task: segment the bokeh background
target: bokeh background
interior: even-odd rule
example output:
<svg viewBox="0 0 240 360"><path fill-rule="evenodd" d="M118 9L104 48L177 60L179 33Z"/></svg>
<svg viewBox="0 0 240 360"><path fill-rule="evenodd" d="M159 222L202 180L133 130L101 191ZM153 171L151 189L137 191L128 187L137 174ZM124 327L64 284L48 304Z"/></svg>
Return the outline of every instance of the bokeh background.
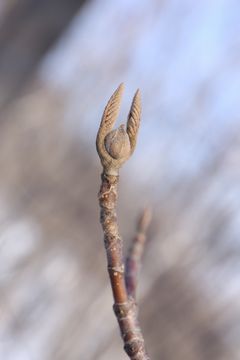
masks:
<svg viewBox="0 0 240 360"><path fill-rule="evenodd" d="M134 233L137 216L147 204L153 208L153 219L149 232L138 291L141 323L151 359L165 360L240 360L240 321L240 238L240 143L239 139L240 121L240 2L236 0L134 0L130 1L96 0L1 0L0 5L0 289L0 358L6 360L88 360L127 359L112 310L112 297L107 275L97 199L101 168L95 149L95 138L102 112L108 99L121 81L126 84L120 119L125 121L134 92L139 86L142 94L143 113L138 145L134 155L121 172L119 200L119 222L124 241L125 253Z"/></svg>

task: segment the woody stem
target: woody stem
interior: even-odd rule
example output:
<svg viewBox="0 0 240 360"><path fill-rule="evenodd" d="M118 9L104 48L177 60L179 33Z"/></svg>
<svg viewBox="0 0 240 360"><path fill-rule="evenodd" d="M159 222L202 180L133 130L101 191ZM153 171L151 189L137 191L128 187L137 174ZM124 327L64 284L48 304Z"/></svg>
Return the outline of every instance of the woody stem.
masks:
<svg viewBox="0 0 240 360"><path fill-rule="evenodd" d="M116 211L117 195L117 189L119 178L119 176L109 175L104 172L101 177L102 181L99 194L100 215L100 219L104 234L104 240L107 257L109 275L114 299L114 311L118 321L122 337L124 344L124 348L130 359L135 360L149 360L145 348L144 340L137 319L137 306L135 300L127 292L122 251L122 240L119 234Z"/></svg>

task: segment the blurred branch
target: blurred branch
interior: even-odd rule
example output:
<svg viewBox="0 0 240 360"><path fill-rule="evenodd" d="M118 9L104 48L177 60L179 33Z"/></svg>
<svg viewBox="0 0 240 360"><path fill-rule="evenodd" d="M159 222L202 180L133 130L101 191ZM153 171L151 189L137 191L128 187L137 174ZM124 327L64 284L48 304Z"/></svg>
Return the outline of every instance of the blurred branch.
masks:
<svg viewBox="0 0 240 360"><path fill-rule="evenodd" d="M0 93L0 106L11 100L16 94L24 83L28 80L42 56L43 56L59 37L79 9L87 0L27 0L13 2L6 10L0 24L0 82L1 86Z"/></svg>
<svg viewBox="0 0 240 360"><path fill-rule="evenodd" d="M137 226L137 231L135 236L132 242L126 261L126 271L125 278L128 295L136 299L136 292L138 277L141 265L144 248L146 240L146 232L148 228L151 221L152 214L150 209L146 208L140 216Z"/></svg>

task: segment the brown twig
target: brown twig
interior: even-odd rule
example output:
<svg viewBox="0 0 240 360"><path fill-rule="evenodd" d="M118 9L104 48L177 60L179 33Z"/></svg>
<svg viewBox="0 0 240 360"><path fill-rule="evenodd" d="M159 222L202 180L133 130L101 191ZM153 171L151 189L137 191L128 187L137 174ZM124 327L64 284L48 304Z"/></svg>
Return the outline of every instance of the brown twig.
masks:
<svg viewBox="0 0 240 360"><path fill-rule="evenodd" d="M101 177L102 181L99 194L100 218L104 234L104 239L107 256L108 265L108 269L114 300L114 311L118 321L122 337L124 344L124 348L130 359L135 360L149 360L145 348L144 340L137 319L137 306L134 298L128 294L125 279L124 263L122 253L122 240L119 234L118 228L116 211L117 193L117 187L119 179L119 169L122 165L130 156L133 153L136 143L137 134L140 122L140 114L141 108L139 90L134 96L127 122L127 132L122 124L117 130L112 130L119 110L121 97L123 90L123 84L121 84L110 99L104 111L97 137L96 143L97 149L103 168L103 172Z"/></svg>
<svg viewBox="0 0 240 360"><path fill-rule="evenodd" d="M126 261L126 268L125 279L128 295L136 299L136 292L138 277L142 260L143 253L146 240L146 232L150 223L152 215L151 214L151 210L148 208L146 208L141 215L138 222L137 227L137 231L135 236L130 247L128 255Z"/></svg>

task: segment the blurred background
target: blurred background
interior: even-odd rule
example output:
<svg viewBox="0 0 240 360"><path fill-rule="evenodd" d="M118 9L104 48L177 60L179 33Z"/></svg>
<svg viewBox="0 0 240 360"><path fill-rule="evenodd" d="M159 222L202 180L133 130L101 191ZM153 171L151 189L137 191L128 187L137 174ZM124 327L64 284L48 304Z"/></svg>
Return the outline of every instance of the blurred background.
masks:
<svg viewBox="0 0 240 360"><path fill-rule="evenodd" d="M121 172L118 213L121 232L124 239L125 252L134 234L137 216L147 204L153 208L153 220L149 231L138 291L141 324L151 359L170 360L239 360L240 322L240 241L239 237L240 221L240 118L240 2L236 0L149 0L116 1L110 0L0 0L0 289L0 358L6 360L86 360L127 359L112 310L113 301L107 274L97 198L101 169L95 148L95 139L101 116L107 101L120 82L125 82L125 92L119 120L125 122L134 92L139 86L142 94L143 114L137 149Z"/></svg>

